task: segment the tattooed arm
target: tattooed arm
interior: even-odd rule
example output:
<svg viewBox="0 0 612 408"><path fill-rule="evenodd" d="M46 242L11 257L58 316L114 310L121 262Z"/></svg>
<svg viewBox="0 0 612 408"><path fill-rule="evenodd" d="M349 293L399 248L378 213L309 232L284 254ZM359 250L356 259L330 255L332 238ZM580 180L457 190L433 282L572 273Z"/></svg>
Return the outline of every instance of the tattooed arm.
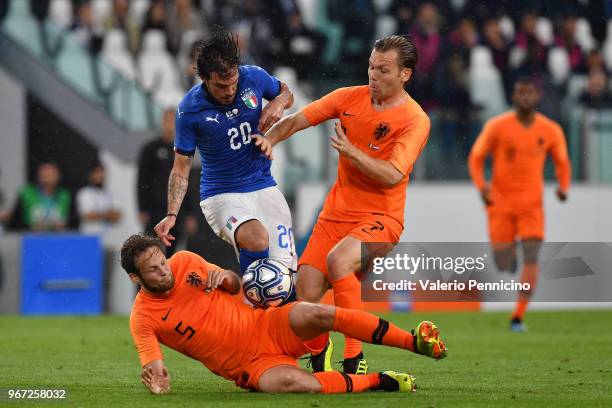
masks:
<svg viewBox="0 0 612 408"><path fill-rule="evenodd" d="M167 215L163 220L158 223L154 229L156 234L166 246L170 246L172 241L175 239L170 233L176 222L177 215L188 188L188 181L193 157L184 155L176 152L172 170L169 177L168 188L168 194Z"/></svg>

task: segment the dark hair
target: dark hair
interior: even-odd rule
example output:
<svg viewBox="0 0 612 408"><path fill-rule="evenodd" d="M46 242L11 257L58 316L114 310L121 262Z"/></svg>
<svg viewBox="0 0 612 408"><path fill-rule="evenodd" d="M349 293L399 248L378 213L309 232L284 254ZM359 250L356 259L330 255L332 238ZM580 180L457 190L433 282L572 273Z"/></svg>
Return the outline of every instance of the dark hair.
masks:
<svg viewBox="0 0 612 408"><path fill-rule="evenodd" d="M530 76L526 75L518 77L515 81L514 84L515 88L518 85L530 85L534 87L537 91L540 91L541 83L541 81L537 78Z"/></svg>
<svg viewBox="0 0 612 408"><path fill-rule="evenodd" d="M409 35L391 35L378 40L374 43L374 50L381 52L385 52L391 50L396 50L398 55L398 63L401 68L408 68L412 70L412 74L411 79L414 75L415 69L417 64L418 56L417 48Z"/></svg>
<svg viewBox="0 0 612 408"><path fill-rule="evenodd" d="M158 247L165 254L165 249L159 238L141 233L132 235L125 240L120 251L121 257L121 265L128 274L134 274L140 276L140 273L136 265L136 259L144 252L151 247Z"/></svg>
<svg viewBox="0 0 612 408"><path fill-rule="evenodd" d="M230 33L220 26L214 26L211 38L202 42L197 45L196 54L196 71L200 78L204 78L209 79L212 72L216 72L223 77L229 77L238 66L240 61L239 49L236 38Z"/></svg>

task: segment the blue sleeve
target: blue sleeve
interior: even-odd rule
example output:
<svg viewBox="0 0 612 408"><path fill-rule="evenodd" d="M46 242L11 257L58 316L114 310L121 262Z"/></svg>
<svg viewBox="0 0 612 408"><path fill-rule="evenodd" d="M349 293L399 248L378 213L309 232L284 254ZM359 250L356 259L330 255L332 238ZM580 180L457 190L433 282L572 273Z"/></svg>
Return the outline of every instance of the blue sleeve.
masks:
<svg viewBox="0 0 612 408"><path fill-rule="evenodd" d="M193 122L190 114L185 112L180 111L180 106L176 113L175 122L175 137L174 146L177 153L188 156L191 156L195 154L196 146L196 140L195 123Z"/></svg>
<svg viewBox="0 0 612 408"><path fill-rule="evenodd" d="M269 74L265 69L255 66L252 72L254 76L256 81L262 92L264 98L269 101L273 99L279 95L281 86L281 83L279 79Z"/></svg>

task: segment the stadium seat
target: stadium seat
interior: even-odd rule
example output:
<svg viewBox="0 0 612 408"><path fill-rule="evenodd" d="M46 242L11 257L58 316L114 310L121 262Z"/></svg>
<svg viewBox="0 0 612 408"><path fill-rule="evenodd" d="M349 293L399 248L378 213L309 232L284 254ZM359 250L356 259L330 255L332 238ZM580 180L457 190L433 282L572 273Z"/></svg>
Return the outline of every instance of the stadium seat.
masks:
<svg viewBox="0 0 612 408"><path fill-rule="evenodd" d="M590 24L586 18L578 18L576 24L576 40L584 52L586 53L592 50L595 46L595 41L592 35L591 31Z"/></svg>
<svg viewBox="0 0 612 408"><path fill-rule="evenodd" d="M3 27L7 34L19 43L23 47L36 56L42 56L43 52L41 44L39 40L39 33L36 20L33 17L30 10L30 3L22 0L11 0L7 14L3 21Z"/></svg>
<svg viewBox="0 0 612 408"><path fill-rule="evenodd" d="M515 28L513 20L509 17L505 15L499 19L499 26L501 31L503 35L506 40L510 41L514 40L515 32Z"/></svg>
<svg viewBox="0 0 612 408"><path fill-rule="evenodd" d="M387 13L393 1L394 0L373 0L373 4L378 15Z"/></svg>
<svg viewBox="0 0 612 408"><path fill-rule="evenodd" d="M490 117L501 112L506 109L504 90L501 76L496 67L494 66L491 53L487 47L482 46L478 46L471 49L469 75L469 85L472 102L483 107L481 114L483 119Z"/></svg>
<svg viewBox="0 0 612 408"><path fill-rule="evenodd" d="M104 38L103 46L101 52L101 57L108 63L118 71L127 79L132 80L136 78L134 62L127 48L127 42L125 34L122 30L114 29L107 32Z"/></svg>
<svg viewBox="0 0 612 408"><path fill-rule="evenodd" d="M99 103L100 99L94 85L91 58L90 54L85 50L73 35L66 35L63 46L56 60L56 66L61 77L84 96L91 100Z"/></svg>
<svg viewBox="0 0 612 408"><path fill-rule="evenodd" d="M544 17L539 17L536 26L535 31L537 38L545 45L549 45L553 43L554 37L553 30L553 26L551 22L548 18Z"/></svg>
<svg viewBox="0 0 612 408"><path fill-rule="evenodd" d="M149 8L150 4L150 0L131 0L129 8L129 14L139 26L142 26L146 17L146 14Z"/></svg>
<svg viewBox="0 0 612 408"><path fill-rule="evenodd" d="M144 35L143 44L138 61L138 68L140 75L140 80L143 87L152 94L154 100L162 104L164 98L164 93L174 94L176 89L180 87L178 74L175 62L173 58L168 52L166 48L166 41L165 32L158 30L150 30Z"/></svg>
<svg viewBox="0 0 612 408"><path fill-rule="evenodd" d="M326 63L334 63L339 60L342 48L342 44L341 40L343 36L344 30L341 24L333 22L328 18L326 7L326 2L323 0L317 0L316 12L317 16L316 20L318 26L314 27L327 37L327 42L322 60Z"/></svg>
<svg viewBox="0 0 612 408"><path fill-rule="evenodd" d="M376 38L381 38L395 33L397 28L397 20L393 16L386 14L377 17L376 22Z"/></svg>
<svg viewBox="0 0 612 408"><path fill-rule="evenodd" d="M566 81L570 73L571 69L569 60L569 56L566 49L562 47L552 47L549 53L548 58L548 69L552 76L555 83L557 84L561 84Z"/></svg>
<svg viewBox="0 0 612 408"><path fill-rule="evenodd" d="M98 27L102 27L104 22L107 18L112 12L112 0L91 0L92 10L92 16L94 23L94 25Z"/></svg>
<svg viewBox="0 0 612 408"><path fill-rule="evenodd" d="M522 64L526 56L526 52L523 48L516 46L515 46L511 48L509 55L509 63L510 67L515 68L516 68Z"/></svg>
<svg viewBox="0 0 612 408"><path fill-rule="evenodd" d="M197 30L189 30L184 32L181 38L181 42L180 47L178 51L177 58L178 63L181 70L185 67L190 63L190 52L193 45L196 41L200 40L203 36L201 31Z"/></svg>
<svg viewBox="0 0 612 408"><path fill-rule="evenodd" d="M609 20L607 28L607 33L605 41L602 50L605 61L608 69L612 71L612 20Z"/></svg>
<svg viewBox="0 0 612 408"><path fill-rule="evenodd" d="M63 28L67 28L71 25L73 17L73 11L72 2L69 0L51 0L49 8L49 19L54 23Z"/></svg>

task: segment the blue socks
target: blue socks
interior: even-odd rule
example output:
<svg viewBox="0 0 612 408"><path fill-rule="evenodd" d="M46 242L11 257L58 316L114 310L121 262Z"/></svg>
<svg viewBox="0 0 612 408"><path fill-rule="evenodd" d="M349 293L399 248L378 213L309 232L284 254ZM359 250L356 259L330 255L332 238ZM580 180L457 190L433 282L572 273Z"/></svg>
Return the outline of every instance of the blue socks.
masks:
<svg viewBox="0 0 612 408"><path fill-rule="evenodd" d="M241 276L245 274L246 269L254 262L260 259L267 258L269 255L269 249L262 251L251 251L241 248L239 251L239 256L240 272Z"/></svg>

